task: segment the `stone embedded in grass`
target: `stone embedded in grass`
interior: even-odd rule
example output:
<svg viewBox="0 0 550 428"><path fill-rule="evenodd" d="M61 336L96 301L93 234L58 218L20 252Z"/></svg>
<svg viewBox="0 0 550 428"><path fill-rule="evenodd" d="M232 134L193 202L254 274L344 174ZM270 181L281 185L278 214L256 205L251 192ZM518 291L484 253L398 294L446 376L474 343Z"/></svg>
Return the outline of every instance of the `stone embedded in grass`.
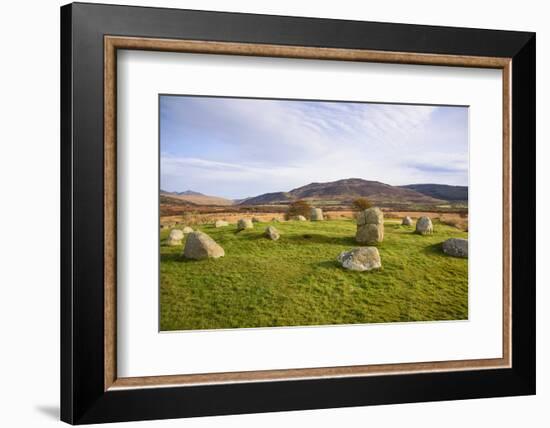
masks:
<svg viewBox="0 0 550 428"><path fill-rule="evenodd" d="M217 220L214 225L215 225L216 228L224 227L228 226L228 222L223 220Z"/></svg>
<svg viewBox="0 0 550 428"><path fill-rule="evenodd" d="M422 216L417 220L416 225L416 233L423 235L432 234L433 232L433 227L432 222L430 218L425 216Z"/></svg>
<svg viewBox="0 0 550 428"><path fill-rule="evenodd" d="M383 241L384 235L384 217L382 212L378 207L373 207L360 212L357 217L357 222L356 241L361 244L374 245Z"/></svg>
<svg viewBox="0 0 550 428"><path fill-rule="evenodd" d="M280 234L277 229L273 226L269 226L265 229L264 236L272 240L277 240L280 238Z"/></svg>
<svg viewBox="0 0 550 428"><path fill-rule="evenodd" d="M207 234L199 231L195 231L188 235L183 252L183 256L188 259L199 260L210 258L215 258L223 257L225 254L224 249L218 244Z"/></svg>
<svg viewBox="0 0 550 428"><path fill-rule="evenodd" d="M246 229L252 229L254 226L252 220L250 219L244 218L246 219L242 219L238 220L237 226L237 230L240 231Z"/></svg>
<svg viewBox="0 0 550 428"><path fill-rule="evenodd" d="M312 208L310 214L310 220L313 221L322 221L324 220L323 216L323 212L322 209L318 208Z"/></svg>
<svg viewBox="0 0 550 428"><path fill-rule="evenodd" d="M184 237L184 234L182 230L176 229L172 229L166 241L166 245L170 246L174 246L181 245Z"/></svg>
<svg viewBox="0 0 550 428"><path fill-rule="evenodd" d="M340 264L346 269L357 271L369 271L375 269L381 268L382 264L378 250L376 247L368 246L370 247L358 247L351 250L340 253L337 259Z"/></svg>
<svg viewBox="0 0 550 428"><path fill-rule="evenodd" d="M251 221L254 223L259 223L260 221L261 220L257 217L252 217Z"/></svg>
<svg viewBox="0 0 550 428"><path fill-rule="evenodd" d="M410 216L405 216L402 221L402 225L407 226L413 225L412 224L412 220Z"/></svg>
<svg viewBox="0 0 550 428"><path fill-rule="evenodd" d="M305 221L307 220L304 216L300 215L296 216L293 219L297 221Z"/></svg>
<svg viewBox="0 0 550 428"><path fill-rule="evenodd" d="M184 234L188 234L193 232L193 229L191 227L187 226L185 226L182 230L182 231Z"/></svg>
<svg viewBox="0 0 550 428"><path fill-rule="evenodd" d="M174 229L170 231L170 233L168 239L175 240L182 240L184 237L184 233L182 230L178 229Z"/></svg>
<svg viewBox="0 0 550 428"><path fill-rule="evenodd" d="M456 257L468 258L468 240L461 238L450 238L442 243L443 252L451 256Z"/></svg>

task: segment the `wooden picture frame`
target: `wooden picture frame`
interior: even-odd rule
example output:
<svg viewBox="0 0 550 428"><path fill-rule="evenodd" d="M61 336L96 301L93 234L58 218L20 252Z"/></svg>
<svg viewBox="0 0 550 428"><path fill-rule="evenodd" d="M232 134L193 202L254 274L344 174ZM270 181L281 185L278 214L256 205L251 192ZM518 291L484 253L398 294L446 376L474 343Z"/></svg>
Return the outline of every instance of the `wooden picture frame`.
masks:
<svg viewBox="0 0 550 428"><path fill-rule="evenodd" d="M62 420L73 424L240 413L528 394L535 393L535 270L534 259L535 213L535 35L530 33L361 22L87 4L74 4L61 7L62 193L62 293L61 310ZM116 49L129 49L195 53L453 66L502 69L503 77L503 290L503 358L491 359L336 367L126 378L116 376Z"/></svg>

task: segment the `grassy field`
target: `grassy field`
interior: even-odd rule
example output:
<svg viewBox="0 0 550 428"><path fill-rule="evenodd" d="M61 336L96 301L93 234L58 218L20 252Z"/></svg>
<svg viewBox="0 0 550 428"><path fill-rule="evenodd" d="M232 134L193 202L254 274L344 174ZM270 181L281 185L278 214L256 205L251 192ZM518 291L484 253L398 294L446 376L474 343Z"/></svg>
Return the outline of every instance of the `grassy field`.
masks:
<svg viewBox="0 0 550 428"><path fill-rule="evenodd" d="M379 245L383 268L377 271L355 272L344 270L335 260L340 252L358 246L354 239L356 227L354 220L331 220L322 222L303 222L257 223L254 229L237 232L235 225L217 229L212 226L199 226L198 229L208 234L225 249L225 257L216 260L190 261L181 257L182 246L171 247L161 244L160 326L163 331L176 330L290 326L468 319L468 260L449 257L441 252L441 242L450 237L467 238L468 234L445 224L434 222L434 235L422 236L414 234L414 226L406 227L394 222L386 222L384 242ZM282 233L279 241L272 241L263 237L264 230L271 223ZM161 230L161 241L167 237L169 230Z"/></svg>

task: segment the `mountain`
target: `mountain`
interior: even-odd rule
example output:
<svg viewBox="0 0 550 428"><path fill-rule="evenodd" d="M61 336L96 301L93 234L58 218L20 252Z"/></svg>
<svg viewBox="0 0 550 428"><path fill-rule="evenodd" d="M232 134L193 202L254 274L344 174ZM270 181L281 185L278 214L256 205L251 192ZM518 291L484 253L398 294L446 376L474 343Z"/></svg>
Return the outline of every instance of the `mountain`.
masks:
<svg viewBox="0 0 550 428"><path fill-rule="evenodd" d="M238 201L237 203L243 205L261 205L265 204L286 203L291 201L294 199L290 193L286 192L276 192L272 193L268 193Z"/></svg>
<svg viewBox="0 0 550 428"><path fill-rule="evenodd" d="M181 206L193 206L197 204L192 203L192 202L181 199L176 196L166 192L161 192L160 197L160 204L178 205Z"/></svg>
<svg viewBox="0 0 550 428"><path fill-rule="evenodd" d="M368 197L373 203L422 204L428 205L442 204L444 200L427 195L411 189L390 185L376 181L370 181L357 178L351 178L325 183L313 183L285 192L268 193L253 197L240 202L241 205L259 205L283 203L287 203L294 200L302 199L330 201L334 201L342 203L349 203L354 199L360 197Z"/></svg>
<svg viewBox="0 0 550 428"><path fill-rule="evenodd" d="M163 196L172 200L176 200L188 202L195 205L227 206L232 205L235 203L233 201L225 198L214 196L205 195L201 193L190 190L179 192L168 192L161 189L160 193L161 195L161 203Z"/></svg>
<svg viewBox="0 0 550 428"><path fill-rule="evenodd" d="M160 192L162 194L170 195L185 196L205 196L204 194L190 190L188 190L180 192L172 192L166 191L161 189Z"/></svg>
<svg viewBox="0 0 550 428"><path fill-rule="evenodd" d="M183 196L205 196L205 195L199 192L191 191L192 190L188 190L181 192L177 192L178 195Z"/></svg>
<svg viewBox="0 0 550 428"><path fill-rule="evenodd" d="M400 187L413 190L415 191L431 197L448 201L468 201L468 186L456 186L436 184L412 184L410 185L400 186Z"/></svg>

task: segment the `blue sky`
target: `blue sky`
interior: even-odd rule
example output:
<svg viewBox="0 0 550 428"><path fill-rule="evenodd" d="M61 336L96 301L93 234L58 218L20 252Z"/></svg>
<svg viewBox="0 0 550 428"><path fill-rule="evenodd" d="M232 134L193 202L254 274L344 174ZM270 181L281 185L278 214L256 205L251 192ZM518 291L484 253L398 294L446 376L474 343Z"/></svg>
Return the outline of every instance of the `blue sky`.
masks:
<svg viewBox="0 0 550 428"><path fill-rule="evenodd" d="M169 191L194 190L205 194L237 199L269 192L286 191L314 182L324 182L353 177L379 181L393 185L421 183L434 183L460 185L468 185L468 107L427 106L388 104L225 98L162 95L160 101L160 125L161 189Z"/></svg>

